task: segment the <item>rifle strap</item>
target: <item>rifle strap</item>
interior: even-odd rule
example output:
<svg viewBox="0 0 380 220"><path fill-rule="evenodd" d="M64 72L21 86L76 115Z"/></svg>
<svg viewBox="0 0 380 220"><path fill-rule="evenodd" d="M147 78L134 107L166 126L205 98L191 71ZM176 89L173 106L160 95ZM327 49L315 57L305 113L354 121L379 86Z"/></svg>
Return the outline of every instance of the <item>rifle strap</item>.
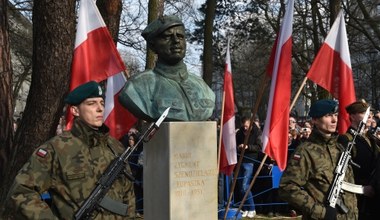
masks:
<svg viewBox="0 0 380 220"><path fill-rule="evenodd" d="M101 207L109 211L122 216L127 216L128 206L128 205L118 201L114 200L107 196L105 196L99 204Z"/></svg>

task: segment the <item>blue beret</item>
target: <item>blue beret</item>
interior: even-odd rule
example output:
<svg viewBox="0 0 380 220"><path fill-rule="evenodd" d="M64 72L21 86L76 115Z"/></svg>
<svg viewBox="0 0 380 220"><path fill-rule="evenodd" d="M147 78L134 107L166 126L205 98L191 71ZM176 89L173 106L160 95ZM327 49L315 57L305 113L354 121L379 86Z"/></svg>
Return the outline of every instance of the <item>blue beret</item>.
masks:
<svg viewBox="0 0 380 220"><path fill-rule="evenodd" d="M155 20L150 23L149 24L143 31L141 35L143 36L146 41L149 41L171 27L178 26L184 26L183 22L176 16L172 15L168 16L162 16Z"/></svg>
<svg viewBox="0 0 380 220"><path fill-rule="evenodd" d="M309 115L310 117L315 118L319 118L327 114L332 113L336 113L338 110L338 102L334 100L326 99L322 99L324 100L319 100L312 104L310 108Z"/></svg>
<svg viewBox="0 0 380 220"><path fill-rule="evenodd" d="M69 93L65 100L66 103L72 105L77 105L81 103L83 101L88 98L99 97L103 97L104 99L104 94L102 90L102 89L98 83L94 81L91 81L86 83L79 86Z"/></svg>

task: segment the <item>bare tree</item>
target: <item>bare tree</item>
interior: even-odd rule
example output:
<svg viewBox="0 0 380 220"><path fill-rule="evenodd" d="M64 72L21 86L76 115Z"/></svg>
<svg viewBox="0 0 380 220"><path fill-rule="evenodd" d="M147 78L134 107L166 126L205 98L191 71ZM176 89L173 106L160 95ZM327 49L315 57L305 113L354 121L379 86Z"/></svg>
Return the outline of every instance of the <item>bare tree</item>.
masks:
<svg viewBox="0 0 380 220"><path fill-rule="evenodd" d="M207 83L210 87L212 83L213 67L214 63L213 62L213 43L212 36L213 30L214 24L213 26L214 21L216 6L216 0L207 0L206 3L205 25L204 31L204 35L203 66L203 78L206 83Z"/></svg>
<svg viewBox="0 0 380 220"><path fill-rule="evenodd" d="M10 54L9 38L8 27L8 0L1 0L0 3L0 23L0 57L1 55L0 64L0 93L2 94L0 97L0 145L0 175L2 180L6 179L7 169L9 163L10 163L9 156L12 152L13 140L13 106L12 83L12 72ZM3 197L7 191L1 191L0 196ZM0 208L5 206L1 202L0 202ZM1 208L0 209L0 214L2 212ZM4 190L4 186L2 183L3 188Z"/></svg>
<svg viewBox="0 0 380 220"><path fill-rule="evenodd" d="M98 8L106 24L115 44L118 42L118 36L119 32L120 20L122 9L122 0L98 0L97 3Z"/></svg>
<svg viewBox="0 0 380 220"><path fill-rule="evenodd" d="M17 172L30 156L33 150L48 139L55 135L57 125L63 109L63 99L67 92L69 87L71 61L74 44L75 32L75 0L59 1L41 0L34 2L33 13L33 69L31 86L22 120L20 125L15 135L11 154L5 156L11 160L4 167L7 178L1 178L1 198L2 204L4 204L5 196Z"/></svg>
<svg viewBox="0 0 380 220"><path fill-rule="evenodd" d="M159 17L163 15L164 7L164 0L149 0L148 7L148 24ZM152 50L147 47L146 62L146 69L153 69L155 65L156 59L157 59L156 56Z"/></svg>

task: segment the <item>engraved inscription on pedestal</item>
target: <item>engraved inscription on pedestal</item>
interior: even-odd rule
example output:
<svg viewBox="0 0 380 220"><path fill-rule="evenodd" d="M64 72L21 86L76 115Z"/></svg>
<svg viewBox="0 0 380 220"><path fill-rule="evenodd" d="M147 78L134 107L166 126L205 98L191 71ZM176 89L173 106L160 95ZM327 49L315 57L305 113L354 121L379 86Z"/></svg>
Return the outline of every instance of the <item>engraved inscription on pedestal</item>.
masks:
<svg viewBox="0 0 380 220"><path fill-rule="evenodd" d="M144 160L144 216L148 219L177 219L181 220L192 219L217 219L217 173L218 175L217 161L216 126L214 122L169 122L162 125L159 132L144 149L144 155L146 156ZM147 201L152 198L151 202Z"/></svg>

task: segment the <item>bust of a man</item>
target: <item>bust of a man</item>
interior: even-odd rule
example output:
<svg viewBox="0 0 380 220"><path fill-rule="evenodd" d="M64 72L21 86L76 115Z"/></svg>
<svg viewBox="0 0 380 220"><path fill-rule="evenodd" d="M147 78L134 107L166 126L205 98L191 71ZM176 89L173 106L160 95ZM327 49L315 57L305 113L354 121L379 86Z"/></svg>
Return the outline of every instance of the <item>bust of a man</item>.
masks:
<svg viewBox="0 0 380 220"><path fill-rule="evenodd" d="M119 96L120 103L137 117L149 121L157 120L167 107L171 107L168 115L166 119L170 121L200 121L207 120L212 114L215 104L215 95L202 78L188 73L187 68L183 61L186 51L186 45L184 24L177 16L163 16L149 24L141 34L147 42L149 48L157 54L158 58L155 68L135 75L128 80Z"/></svg>

